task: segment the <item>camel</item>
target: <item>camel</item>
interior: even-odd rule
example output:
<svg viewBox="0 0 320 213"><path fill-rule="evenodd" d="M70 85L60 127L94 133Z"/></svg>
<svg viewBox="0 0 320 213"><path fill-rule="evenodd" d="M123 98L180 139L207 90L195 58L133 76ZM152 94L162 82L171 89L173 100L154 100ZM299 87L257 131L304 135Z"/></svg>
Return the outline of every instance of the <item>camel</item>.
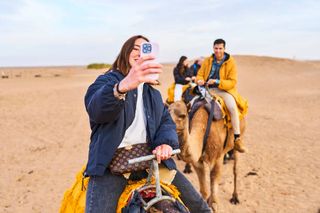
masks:
<svg viewBox="0 0 320 213"><path fill-rule="evenodd" d="M187 163L191 163L195 170L199 180L200 192L211 208L217 213L218 207L218 199L217 195L219 182L221 177L224 155L229 151L233 149L234 143L234 137L232 129L228 129L225 124L223 119L211 122L211 127L204 152L202 153L204 135L206 130L207 121L209 116L207 110L202 106L196 111L190 124L189 125L188 109L186 105L182 100L171 104L168 109L174 122L176 123L176 129L178 136L181 150L180 157ZM234 166L233 170L234 178L234 189L232 197L230 201L233 204L238 204L239 202L237 190L237 174L238 152L234 150ZM240 120L241 133L243 134L245 129L246 123L245 119ZM209 182L210 177L210 187L208 187L207 182ZM226 147L224 148L225 139L226 141Z"/></svg>

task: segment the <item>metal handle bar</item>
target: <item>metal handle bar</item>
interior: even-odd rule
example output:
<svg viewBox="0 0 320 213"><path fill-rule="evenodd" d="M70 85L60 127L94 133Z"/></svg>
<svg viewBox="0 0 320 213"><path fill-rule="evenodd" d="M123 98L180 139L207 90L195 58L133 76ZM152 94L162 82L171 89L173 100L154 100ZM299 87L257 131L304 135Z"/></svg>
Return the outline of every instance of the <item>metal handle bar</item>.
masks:
<svg viewBox="0 0 320 213"><path fill-rule="evenodd" d="M128 163L131 164L137 163L145 161L148 161L156 158L156 155L152 154L153 155L149 155L145 156L132 159L128 160ZM172 155L178 154L182 151L180 149L176 149L172 151Z"/></svg>

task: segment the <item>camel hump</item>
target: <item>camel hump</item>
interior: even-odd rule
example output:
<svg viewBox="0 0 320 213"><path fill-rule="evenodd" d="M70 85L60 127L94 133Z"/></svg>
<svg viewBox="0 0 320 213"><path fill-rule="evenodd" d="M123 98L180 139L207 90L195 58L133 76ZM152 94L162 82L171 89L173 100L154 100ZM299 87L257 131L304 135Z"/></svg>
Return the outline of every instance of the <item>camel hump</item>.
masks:
<svg viewBox="0 0 320 213"><path fill-rule="evenodd" d="M211 105L213 105L213 120L217 121L225 118L225 114L222 106L219 99L213 100L210 101L214 104L212 104L208 102L204 99L202 98L198 98L192 105L189 114L189 120L191 121L195 113L199 108L204 107L208 113L209 115L211 110Z"/></svg>

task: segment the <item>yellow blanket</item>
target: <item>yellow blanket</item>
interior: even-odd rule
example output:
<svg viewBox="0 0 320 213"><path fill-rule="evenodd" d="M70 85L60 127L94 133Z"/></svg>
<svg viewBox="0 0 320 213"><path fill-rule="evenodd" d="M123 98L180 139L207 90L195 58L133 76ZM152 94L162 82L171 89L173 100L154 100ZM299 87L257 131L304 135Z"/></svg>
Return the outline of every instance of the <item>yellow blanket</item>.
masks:
<svg viewBox="0 0 320 213"><path fill-rule="evenodd" d="M121 195L119 199L118 205L116 213L121 213L122 208L125 207L134 190L135 190L145 185L146 183L146 179L143 179L139 181L133 181L135 182L129 181L129 182ZM165 183L161 181L160 184L162 188L166 190L169 194L171 194L174 199L181 201L179 202L183 203L179 197L180 193L177 188L173 185L169 184L171 185ZM154 179L150 182L153 184L155 184L155 179Z"/></svg>
<svg viewBox="0 0 320 213"><path fill-rule="evenodd" d="M168 88L167 92L168 94L167 103L170 104L174 102L174 97L175 83L172 83L170 87ZM182 89L182 93L184 93L186 89L191 85L187 84L185 85L184 85Z"/></svg>
<svg viewBox="0 0 320 213"><path fill-rule="evenodd" d="M221 105L222 113L226 116L225 123L227 124L228 128L232 128L231 119L231 118L230 114L222 97L219 96L214 94L214 97L217 102ZM241 112L238 107L238 109L239 119L242 120L244 118L245 114L244 115L242 110Z"/></svg>
<svg viewBox="0 0 320 213"><path fill-rule="evenodd" d="M86 189L88 185L89 179L90 178L85 178L83 184L83 189L85 190L82 190L82 175L85 169L85 167L83 167L78 173L76 176L76 179L72 187L65 192L64 195L60 209L60 213L83 213L85 212L86 192L85 188Z"/></svg>
<svg viewBox="0 0 320 213"><path fill-rule="evenodd" d="M86 190L89 182L89 177L85 178L82 184L82 175L85 169L85 165L76 175L76 179L74 183L71 188L64 193L64 197L62 201L60 209L60 213L85 213L86 194ZM160 166L160 177L163 182L161 182L161 186L168 192L176 199L182 203L179 197L179 192L176 187L170 184L175 174L176 170L169 170ZM121 210L126 204L131 194L137 187L141 187L146 183L146 179L141 179L143 180L136 182L130 181L121 195L118 202L117 213L122 211ZM155 180L152 180L153 185L154 184Z"/></svg>
<svg viewBox="0 0 320 213"><path fill-rule="evenodd" d="M229 128L231 128L231 118L229 113L223 100L220 96L214 95L216 99L221 104L223 112L227 117L227 123ZM174 101L174 95L175 83L172 83L170 87L169 87L167 91L168 95L167 101L165 101L169 104L173 103ZM247 113L247 110L243 111L238 108L239 118L241 121L244 118ZM183 86L183 93L190 85L188 84Z"/></svg>

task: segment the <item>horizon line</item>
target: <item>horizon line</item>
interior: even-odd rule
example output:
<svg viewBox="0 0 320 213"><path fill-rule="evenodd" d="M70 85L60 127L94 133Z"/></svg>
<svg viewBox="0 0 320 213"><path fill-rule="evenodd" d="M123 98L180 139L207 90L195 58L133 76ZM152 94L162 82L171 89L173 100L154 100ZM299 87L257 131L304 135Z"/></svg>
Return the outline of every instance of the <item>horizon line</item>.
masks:
<svg viewBox="0 0 320 213"><path fill-rule="evenodd" d="M113 63L101 62L90 62L92 63L84 64L55 64L35 65L0 65L0 68L27 68L46 67L80 67L84 66L85 67L89 65L89 64L100 63L111 64ZM257 55L239 54L235 54L231 56L238 57L252 57L263 58L282 59L296 61L315 62L320 62L320 59L300 59L293 57L294 58L282 57L273 56L263 55ZM169 61L165 61L163 62L159 62L162 64L174 64L178 62ZM191 60L195 60L196 58L192 59L188 59Z"/></svg>

